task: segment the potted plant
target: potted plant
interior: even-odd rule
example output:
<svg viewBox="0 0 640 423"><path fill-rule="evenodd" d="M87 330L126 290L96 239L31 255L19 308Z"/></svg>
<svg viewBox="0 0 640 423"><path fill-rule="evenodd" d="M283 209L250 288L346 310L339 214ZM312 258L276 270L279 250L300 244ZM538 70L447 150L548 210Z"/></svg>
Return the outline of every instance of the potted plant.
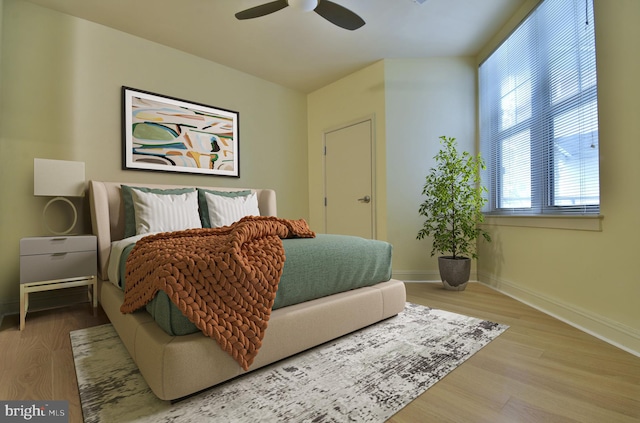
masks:
<svg viewBox="0 0 640 423"><path fill-rule="evenodd" d="M481 210L487 200L482 195L487 189L480 185L480 169L484 169L484 163L479 154L475 157L467 152L458 153L455 138L440 136L443 147L434 158L436 163L426 177L422 193L426 198L419 208L419 214L426 219L422 228L417 235L417 240L432 236L433 242L431 257L437 252L443 255L438 258L439 271L444 287L451 290L465 290L469 278L472 258L477 258L477 246L476 241L481 235L486 241L491 241L489 234L477 225L485 220Z"/></svg>

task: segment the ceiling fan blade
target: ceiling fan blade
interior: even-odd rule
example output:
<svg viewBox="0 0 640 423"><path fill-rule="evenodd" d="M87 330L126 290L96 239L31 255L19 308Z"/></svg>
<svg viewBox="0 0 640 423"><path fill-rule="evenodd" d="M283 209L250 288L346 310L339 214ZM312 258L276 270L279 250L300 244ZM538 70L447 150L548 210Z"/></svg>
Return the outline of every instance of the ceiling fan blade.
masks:
<svg viewBox="0 0 640 423"><path fill-rule="evenodd" d="M273 13L282 9L288 6L287 0L277 0L269 3L264 4L250 8L235 14L235 17L240 20L250 19L259 17L267 15Z"/></svg>
<svg viewBox="0 0 640 423"><path fill-rule="evenodd" d="M336 25L348 30L354 30L363 26L365 22L361 17L348 9L329 0L319 0L318 6L313 10L325 19Z"/></svg>

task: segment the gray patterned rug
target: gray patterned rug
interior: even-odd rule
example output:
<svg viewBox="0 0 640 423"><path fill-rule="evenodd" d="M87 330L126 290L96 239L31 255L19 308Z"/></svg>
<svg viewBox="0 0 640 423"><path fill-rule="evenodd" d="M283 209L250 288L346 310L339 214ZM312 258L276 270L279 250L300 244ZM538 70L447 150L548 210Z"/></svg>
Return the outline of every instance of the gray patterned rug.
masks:
<svg viewBox="0 0 640 423"><path fill-rule="evenodd" d="M405 310L397 316L228 382L174 404L160 400L151 392L110 324L71 332L71 339L83 413L85 422L199 422L203 421L230 422L384 422L406 405L507 329L507 326L408 303Z"/></svg>

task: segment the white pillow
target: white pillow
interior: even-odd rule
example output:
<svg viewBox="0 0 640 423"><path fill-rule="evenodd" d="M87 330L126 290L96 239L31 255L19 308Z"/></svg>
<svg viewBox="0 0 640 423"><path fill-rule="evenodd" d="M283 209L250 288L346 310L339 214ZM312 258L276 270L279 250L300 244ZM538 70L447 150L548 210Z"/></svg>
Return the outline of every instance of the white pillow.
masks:
<svg viewBox="0 0 640 423"><path fill-rule="evenodd" d="M205 192L205 196L209 213L210 222L212 228L227 226L237 221L246 216L260 216L256 192L246 196L228 197L222 196L207 192Z"/></svg>
<svg viewBox="0 0 640 423"><path fill-rule="evenodd" d="M158 194L131 189L135 214L136 228L136 234L140 234L156 232L169 232L202 227L198 211L198 199L196 191L180 194Z"/></svg>

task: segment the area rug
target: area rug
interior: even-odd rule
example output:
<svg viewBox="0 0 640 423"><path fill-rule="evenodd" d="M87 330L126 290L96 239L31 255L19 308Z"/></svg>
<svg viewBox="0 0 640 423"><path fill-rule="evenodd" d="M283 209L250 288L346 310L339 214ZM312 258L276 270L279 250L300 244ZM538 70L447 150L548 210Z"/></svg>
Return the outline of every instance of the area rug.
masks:
<svg viewBox="0 0 640 423"><path fill-rule="evenodd" d="M504 325L409 303L399 315L245 375L173 404L157 398L148 387L110 324L70 332L83 414L85 422L235 422L384 422L508 328Z"/></svg>

